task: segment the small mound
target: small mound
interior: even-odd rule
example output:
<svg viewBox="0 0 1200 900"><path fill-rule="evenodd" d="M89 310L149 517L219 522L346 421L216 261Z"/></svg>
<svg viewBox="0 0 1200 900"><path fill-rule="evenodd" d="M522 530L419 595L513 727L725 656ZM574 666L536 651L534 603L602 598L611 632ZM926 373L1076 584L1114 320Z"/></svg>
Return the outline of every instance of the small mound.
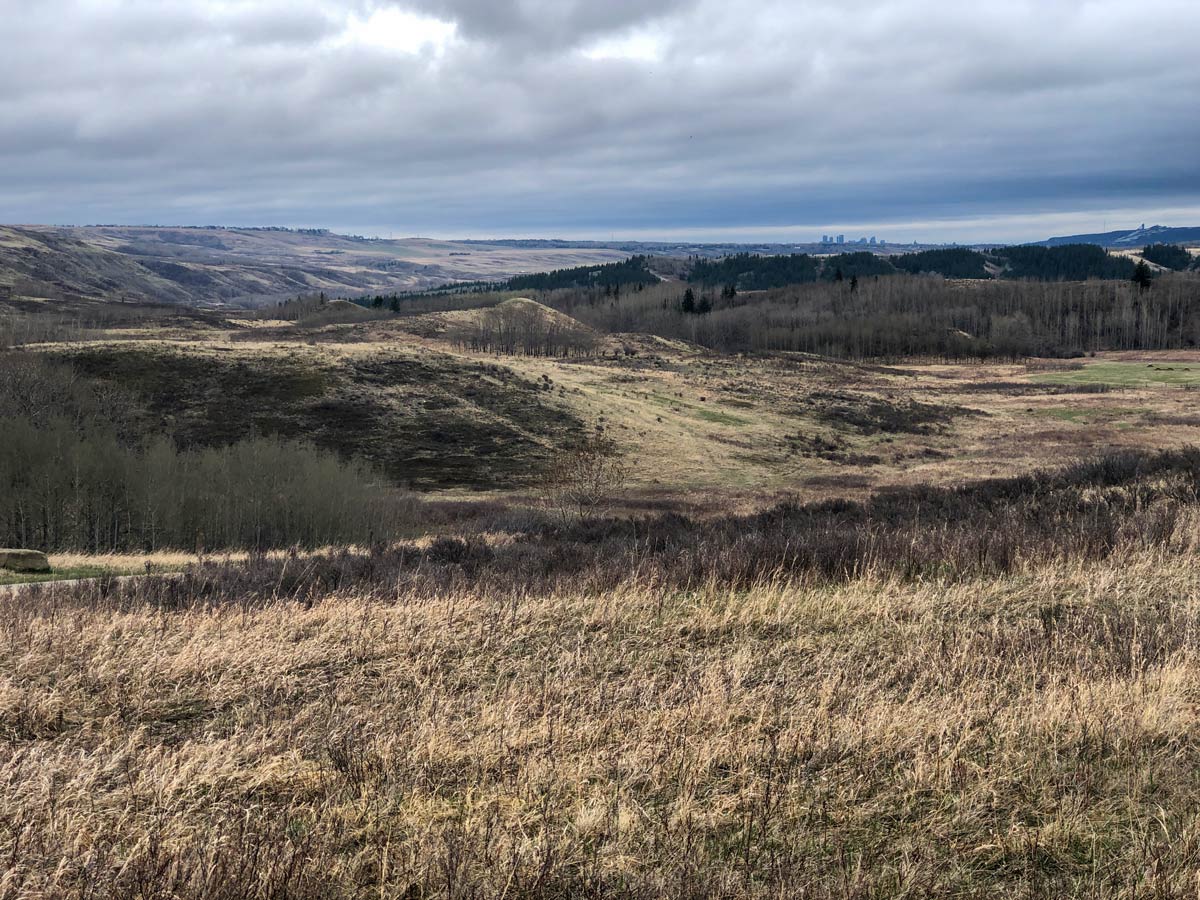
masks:
<svg viewBox="0 0 1200 900"><path fill-rule="evenodd" d="M530 298L520 297L506 300L496 306L495 310L512 315L527 315L538 318L543 323L561 328L567 328L584 332L595 333L594 329L568 315Z"/></svg>
<svg viewBox="0 0 1200 900"><path fill-rule="evenodd" d="M680 339L670 339L647 333L633 332L620 332L605 335L605 349L628 355L665 356L706 355L712 352L700 345Z"/></svg>

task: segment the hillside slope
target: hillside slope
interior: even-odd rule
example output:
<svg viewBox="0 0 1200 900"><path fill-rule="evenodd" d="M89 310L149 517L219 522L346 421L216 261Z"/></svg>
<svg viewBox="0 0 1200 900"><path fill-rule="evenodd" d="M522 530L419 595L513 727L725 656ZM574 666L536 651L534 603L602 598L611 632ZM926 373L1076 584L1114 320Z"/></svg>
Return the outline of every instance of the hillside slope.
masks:
<svg viewBox="0 0 1200 900"><path fill-rule="evenodd" d="M41 352L69 364L80 377L98 380L136 403L139 431L170 435L181 448L225 446L254 435L309 441L319 447L375 465L396 484L424 487L464 486L482 488L506 487L537 480L556 448L582 436L585 425L541 383L502 366L423 349L376 346L369 349L312 348L246 343L238 346L129 340L124 342L47 347Z"/></svg>
<svg viewBox="0 0 1200 900"><path fill-rule="evenodd" d="M98 297L158 302L183 303L191 299L192 293L181 285L162 276L129 256L79 240L65 233L13 227L0 227L0 297L65 299L72 296L88 298Z"/></svg>
<svg viewBox="0 0 1200 900"><path fill-rule="evenodd" d="M583 264L622 260L629 254L605 248L592 249L484 247L425 239L377 240L316 230L96 226L75 228L24 226L0 228L0 293L52 298L64 295L201 305L259 306L302 294L358 295L428 288L450 282L501 279L514 275Z"/></svg>
<svg viewBox="0 0 1200 900"><path fill-rule="evenodd" d="M1148 227L1144 226L1134 229L1092 234L1054 237L1038 243L1039 246L1057 246L1084 243L1110 247L1138 247L1155 243L1179 243L1200 242L1200 227L1171 227L1156 225Z"/></svg>

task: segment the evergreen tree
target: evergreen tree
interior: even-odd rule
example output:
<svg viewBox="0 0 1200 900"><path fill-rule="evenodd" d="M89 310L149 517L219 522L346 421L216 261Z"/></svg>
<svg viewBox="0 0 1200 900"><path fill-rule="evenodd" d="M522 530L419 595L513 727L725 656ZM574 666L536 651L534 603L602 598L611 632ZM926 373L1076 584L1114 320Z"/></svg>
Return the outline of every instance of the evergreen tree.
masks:
<svg viewBox="0 0 1200 900"><path fill-rule="evenodd" d="M681 302L681 311L687 314L695 313L696 309L696 305L695 296L693 290L689 286L686 290Z"/></svg>
<svg viewBox="0 0 1200 900"><path fill-rule="evenodd" d="M1184 248L1176 245L1162 244L1146 246L1142 254L1143 258L1149 262L1177 271L1184 271L1193 265L1192 255Z"/></svg>
<svg viewBox="0 0 1200 900"><path fill-rule="evenodd" d="M1153 273L1146 261L1143 259L1138 261L1134 271L1133 280L1140 290L1144 292L1151 287L1153 280Z"/></svg>

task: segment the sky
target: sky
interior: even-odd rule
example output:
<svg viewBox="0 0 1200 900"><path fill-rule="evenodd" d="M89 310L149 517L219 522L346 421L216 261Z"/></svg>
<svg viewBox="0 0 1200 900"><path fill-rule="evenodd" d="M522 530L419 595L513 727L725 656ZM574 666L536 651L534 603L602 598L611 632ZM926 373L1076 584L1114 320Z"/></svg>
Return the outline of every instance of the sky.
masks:
<svg viewBox="0 0 1200 900"><path fill-rule="evenodd" d="M1150 224L1200 226L1200 2L1183 0L601 0L0 0L0 221L11 223L292 225L383 236L625 238L680 240L810 241L831 232L906 241L1013 241Z"/></svg>

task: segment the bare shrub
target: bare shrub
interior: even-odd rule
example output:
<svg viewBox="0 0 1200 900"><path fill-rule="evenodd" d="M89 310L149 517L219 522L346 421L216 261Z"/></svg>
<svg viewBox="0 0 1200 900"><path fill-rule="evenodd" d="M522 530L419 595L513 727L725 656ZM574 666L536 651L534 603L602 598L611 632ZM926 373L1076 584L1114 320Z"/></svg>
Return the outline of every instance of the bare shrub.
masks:
<svg viewBox="0 0 1200 900"><path fill-rule="evenodd" d="M545 503L562 519L581 518L603 512L625 489L631 469L614 442L606 438L597 436L559 451L552 464L549 476L545 483Z"/></svg>

